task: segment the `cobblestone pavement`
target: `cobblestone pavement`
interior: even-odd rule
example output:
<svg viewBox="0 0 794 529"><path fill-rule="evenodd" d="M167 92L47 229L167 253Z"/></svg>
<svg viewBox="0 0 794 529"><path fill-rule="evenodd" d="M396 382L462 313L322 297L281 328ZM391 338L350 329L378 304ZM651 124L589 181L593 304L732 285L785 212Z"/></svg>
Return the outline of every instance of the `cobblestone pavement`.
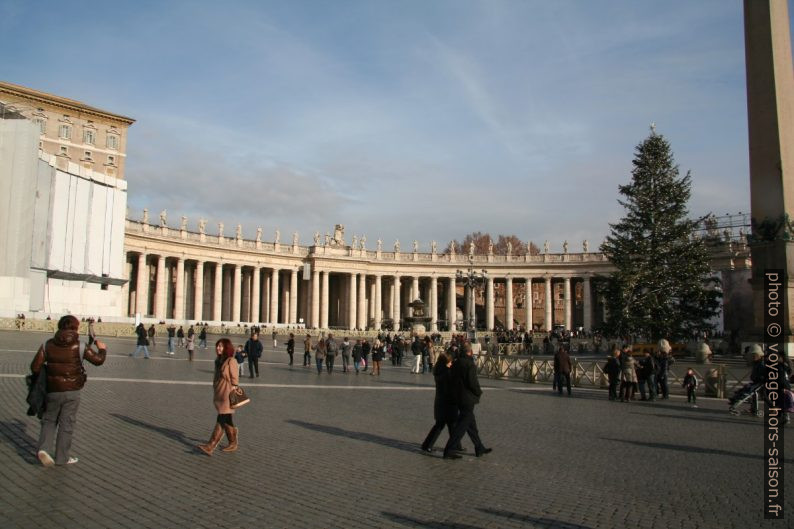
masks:
<svg viewBox="0 0 794 529"><path fill-rule="evenodd" d="M276 352L268 341L259 379L243 379L253 401L234 416L240 431L240 451L206 457L194 447L208 438L216 416L211 400L212 350L198 350L196 362L187 363L184 348L168 358L159 344L150 361L126 356L135 348L131 339L108 339L110 356L103 367L88 366L89 380L82 397L72 454L81 460L74 466L44 469L34 456L39 422L25 415L23 378L34 350L49 335L0 331L0 527L127 527L472 528L713 528L786 527L786 521L763 521L763 435L759 419L729 416L724 401L701 399L699 409L690 408L679 396L657 404L608 402L604 390L574 390L574 397L558 397L548 386L481 380L485 393L477 412L482 438L495 451L479 459L470 454L457 461L442 460L440 451L424 456L417 448L432 423L432 377L385 365L382 377L341 373L340 366L332 376L301 367L301 345L290 370L282 343ZM791 462L794 458L793 433L787 437L787 519L794 517Z"/></svg>

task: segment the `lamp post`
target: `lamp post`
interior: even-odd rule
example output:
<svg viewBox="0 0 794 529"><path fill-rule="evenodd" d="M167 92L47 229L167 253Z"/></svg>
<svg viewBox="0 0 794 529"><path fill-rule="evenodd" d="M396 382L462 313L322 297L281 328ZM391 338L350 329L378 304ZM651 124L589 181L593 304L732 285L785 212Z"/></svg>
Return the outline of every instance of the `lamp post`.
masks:
<svg viewBox="0 0 794 529"><path fill-rule="evenodd" d="M468 313L466 316L466 331L470 333L476 332L475 290L487 280L488 276L486 270L475 271L473 263L473 256L469 256L469 266L467 271L458 270L456 273L456 279L462 282L468 289L467 306L468 304Z"/></svg>

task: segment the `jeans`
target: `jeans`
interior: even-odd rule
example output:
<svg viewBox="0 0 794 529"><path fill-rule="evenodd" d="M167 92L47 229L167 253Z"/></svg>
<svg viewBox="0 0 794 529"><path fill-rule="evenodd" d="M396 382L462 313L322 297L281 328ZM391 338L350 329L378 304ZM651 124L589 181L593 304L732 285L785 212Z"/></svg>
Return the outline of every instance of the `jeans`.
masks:
<svg viewBox="0 0 794 529"><path fill-rule="evenodd" d="M311 365L311 355L309 351L305 351L303 357L303 366L307 366Z"/></svg>
<svg viewBox="0 0 794 529"><path fill-rule="evenodd" d="M38 450L43 450L51 453L53 442L55 442L55 464L64 465L68 460L76 420L76 416L80 401L80 391L66 391L47 393L46 408L41 420L41 430L38 443Z"/></svg>
<svg viewBox="0 0 794 529"><path fill-rule="evenodd" d="M289 352L287 353L289 357L289 361L288 365L291 366L293 365L293 357L294 353L293 352Z"/></svg>
<svg viewBox="0 0 794 529"><path fill-rule="evenodd" d="M412 370L412 373L421 373L422 363L422 355L420 354L418 355L414 355L414 366Z"/></svg>
<svg viewBox="0 0 794 529"><path fill-rule="evenodd" d="M149 354L148 347L145 345L137 345L136 349L132 355L133 357L137 357L139 351L143 351L145 357L149 359Z"/></svg>
<svg viewBox="0 0 794 529"><path fill-rule="evenodd" d="M565 383L567 390L567 394L571 396L571 382L570 373L562 372L558 374L558 381L557 385L559 394L563 394L563 383Z"/></svg>
<svg viewBox="0 0 794 529"><path fill-rule="evenodd" d="M360 370L361 362L360 360L354 360L354 367L356 372L358 372Z"/></svg>
<svg viewBox="0 0 794 529"><path fill-rule="evenodd" d="M331 354L327 354L325 359L328 373L332 373L333 371L335 359L335 355Z"/></svg>
<svg viewBox="0 0 794 529"><path fill-rule="evenodd" d="M254 376L259 377L258 362L258 358L249 356L248 358L249 372L249 376L253 378Z"/></svg>
<svg viewBox="0 0 794 529"><path fill-rule="evenodd" d="M324 358L315 355L316 363L318 374L319 374L323 371Z"/></svg>
<svg viewBox="0 0 794 529"><path fill-rule="evenodd" d="M343 372L347 372L349 369L351 360L350 359L350 355L346 355L344 354L342 355L343 367Z"/></svg>
<svg viewBox="0 0 794 529"><path fill-rule="evenodd" d="M169 337L168 340L168 352L173 352L174 350L174 339L173 337Z"/></svg>
<svg viewBox="0 0 794 529"><path fill-rule="evenodd" d="M667 399L669 395L669 391L668 378L666 373L663 373L658 376L657 382L662 395L662 399Z"/></svg>
<svg viewBox="0 0 794 529"><path fill-rule="evenodd" d="M656 374L652 374L647 377L648 393L648 397L650 401L654 401L656 397Z"/></svg>

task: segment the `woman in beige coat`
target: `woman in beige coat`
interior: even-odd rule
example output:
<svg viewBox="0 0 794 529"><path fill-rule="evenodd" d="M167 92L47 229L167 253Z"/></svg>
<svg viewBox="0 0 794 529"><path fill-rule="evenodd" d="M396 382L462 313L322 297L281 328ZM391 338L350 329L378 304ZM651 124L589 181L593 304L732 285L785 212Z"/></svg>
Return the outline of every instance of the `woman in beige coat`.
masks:
<svg viewBox="0 0 794 529"><path fill-rule="evenodd" d="M214 404L218 413L216 424L209 443L198 445L199 449L210 457L225 433L230 444L221 450L228 453L238 449L238 430L233 423L234 410L230 406L229 398L230 392L239 384L239 366L234 357L235 353L235 348L229 339L223 338L216 342L216 352L215 369L213 382L214 396Z"/></svg>

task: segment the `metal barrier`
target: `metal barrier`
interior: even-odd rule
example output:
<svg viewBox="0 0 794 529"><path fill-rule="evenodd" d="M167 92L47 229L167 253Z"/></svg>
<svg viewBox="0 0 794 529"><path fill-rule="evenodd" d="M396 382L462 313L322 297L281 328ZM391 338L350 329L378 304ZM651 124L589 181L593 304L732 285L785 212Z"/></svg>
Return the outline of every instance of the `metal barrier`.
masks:
<svg viewBox="0 0 794 529"><path fill-rule="evenodd" d="M487 378L517 380L529 383L552 382L554 369L553 359L541 359L533 357L519 357L504 355L481 354L477 356L476 361L479 375ZM721 364L694 368L690 367L682 368L671 367L668 372L668 383L671 388L681 385L686 371L691 368L702 384L705 395L724 399L731 392L742 386L749 377L749 372L744 377L738 377ZM581 361L576 358L572 358L571 382L573 386L608 388L608 377L603 370L605 360L589 360Z"/></svg>

